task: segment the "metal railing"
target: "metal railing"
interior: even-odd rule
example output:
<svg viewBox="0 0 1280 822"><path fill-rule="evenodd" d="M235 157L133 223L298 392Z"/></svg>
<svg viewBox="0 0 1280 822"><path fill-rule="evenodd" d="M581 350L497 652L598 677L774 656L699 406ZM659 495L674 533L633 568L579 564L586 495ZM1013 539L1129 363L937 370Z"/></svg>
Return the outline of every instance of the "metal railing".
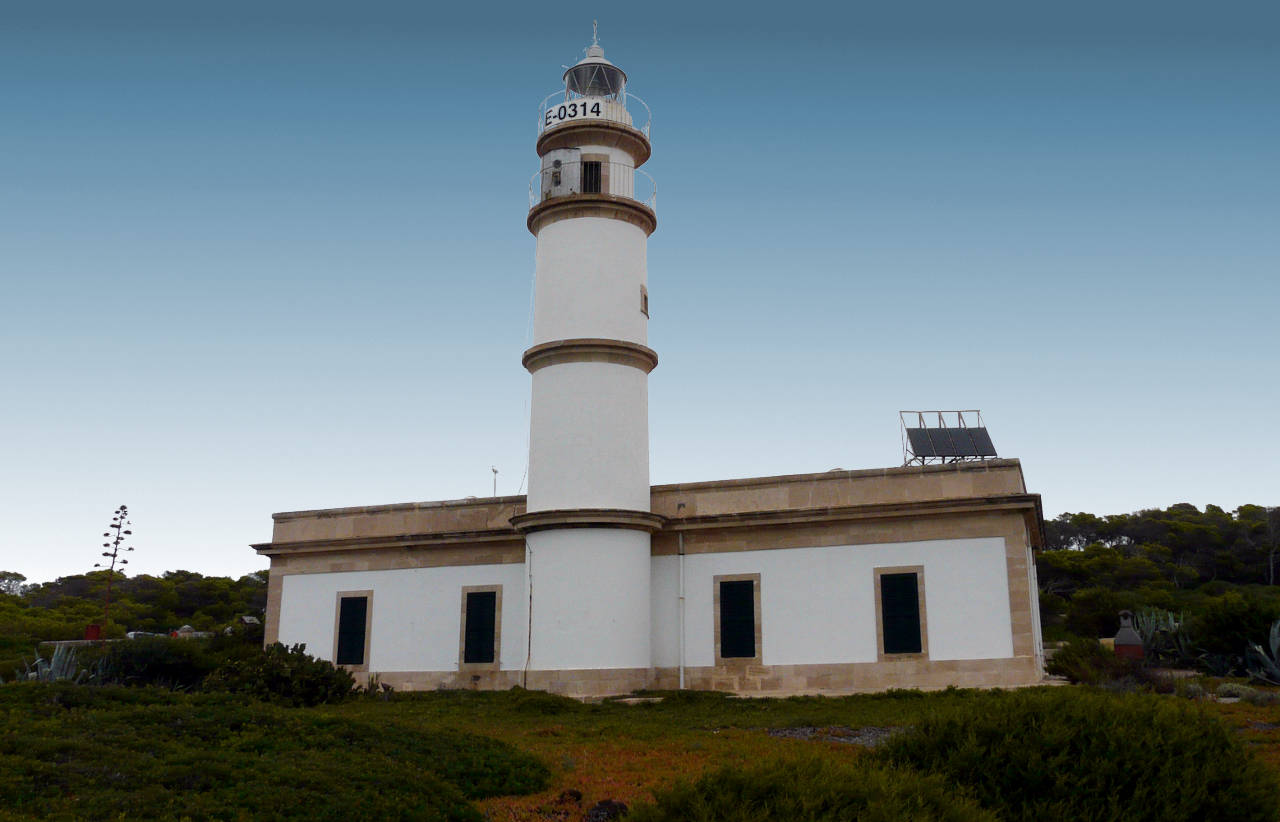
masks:
<svg viewBox="0 0 1280 822"><path fill-rule="evenodd" d="M565 162L555 161L531 177L529 187L529 203L531 207L549 199L580 194L604 194L633 200L656 212L656 182L646 171L621 163L598 161L579 161Z"/></svg>
<svg viewBox="0 0 1280 822"><path fill-rule="evenodd" d="M616 97L586 97L566 89L561 89L544 98L539 107L538 134L565 123L586 120L604 120L636 128L649 138L651 125L651 113L649 107L640 97L625 91ZM638 126L634 123L643 109L644 122ZM639 106L634 108L634 118L631 104L633 100Z"/></svg>

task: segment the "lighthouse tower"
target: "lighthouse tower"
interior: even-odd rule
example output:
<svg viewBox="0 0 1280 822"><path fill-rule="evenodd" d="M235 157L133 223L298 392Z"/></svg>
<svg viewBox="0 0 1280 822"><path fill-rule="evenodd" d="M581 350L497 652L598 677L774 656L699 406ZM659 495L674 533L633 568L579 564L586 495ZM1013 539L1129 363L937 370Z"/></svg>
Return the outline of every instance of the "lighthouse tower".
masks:
<svg viewBox="0 0 1280 822"><path fill-rule="evenodd" d="M511 520L526 536L529 604L528 687L570 693L626 692L650 681L650 536L663 520L650 512L648 457L647 379L658 360L647 344L646 242L656 226L654 185L640 167L650 156L647 106L626 90L627 76L594 41L583 59L564 73L564 86L542 103L536 147L541 166L531 181L528 228L537 239L533 345L524 353L523 364L532 376L530 455L527 512Z"/></svg>

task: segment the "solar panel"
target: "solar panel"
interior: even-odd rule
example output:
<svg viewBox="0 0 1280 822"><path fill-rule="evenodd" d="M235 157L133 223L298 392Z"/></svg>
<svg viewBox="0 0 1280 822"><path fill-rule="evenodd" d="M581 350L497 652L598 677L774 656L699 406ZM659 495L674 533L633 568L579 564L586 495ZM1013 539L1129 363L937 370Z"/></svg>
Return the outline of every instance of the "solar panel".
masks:
<svg viewBox="0 0 1280 822"><path fill-rule="evenodd" d="M981 427L966 428L907 428L906 431L912 454L917 457L940 458L992 457L998 456L986 428Z"/></svg>

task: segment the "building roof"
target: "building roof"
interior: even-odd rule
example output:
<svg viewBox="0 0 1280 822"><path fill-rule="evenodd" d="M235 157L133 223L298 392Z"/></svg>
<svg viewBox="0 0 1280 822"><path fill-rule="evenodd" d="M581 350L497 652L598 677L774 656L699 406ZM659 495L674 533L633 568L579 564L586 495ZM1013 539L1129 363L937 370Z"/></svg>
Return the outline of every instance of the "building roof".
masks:
<svg viewBox="0 0 1280 822"><path fill-rule="evenodd" d="M1005 511L1020 512L1026 519L1033 544L1042 544L1043 520L1039 495L1027 494L1019 460L1015 458L937 465L855 470L658 485L651 488L651 509L662 521L661 531L821 523L826 521ZM521 495L350 507L275 513L272 542L252 546L267 555L373 547L481 544L523 539L510 520L525 513L526 498Z"/></svg>

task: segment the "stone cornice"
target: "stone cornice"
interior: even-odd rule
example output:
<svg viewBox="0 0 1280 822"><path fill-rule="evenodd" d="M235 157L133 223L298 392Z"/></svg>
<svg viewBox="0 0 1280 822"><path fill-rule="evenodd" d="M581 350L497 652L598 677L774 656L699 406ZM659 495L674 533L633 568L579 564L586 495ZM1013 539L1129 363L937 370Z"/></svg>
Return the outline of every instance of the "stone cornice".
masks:
<svg viewBox="0 0 1280 822"><path fill-rule="evenodd" d="M404 534L385 536L262 543L251 546L263 556L289 555L387 548L424 549L487 544L519 540L524 532L556 528L616 527L667 533L711 531L725 529L834 524L852 521L1008 512L1020 514L1027 526L1033 547L1043 547L1044 541L1040 495L1034 494L1015 494L895 503L814 508L765 510L671 518L648 512L617 509L571 509L517 514L511 518L511 526L478 530Z"/></svg>
<svg viewBox="0 0 1280 822"><path fill-rule="evenodd" d="M273 542L254 544L250 546L260 554L268 556L306 554L353 550L392 548L426 548L450 546L486 544L520 539L520 534L509 527L484 530L402 534L390 536L355 537L287 542Z"/></svg>
<svg viewBox="0 0 1280 822"><path fill-rule="evenodd" d="M637 343L597 338L579 338L547 342L529 348L523 355L522 364L531 373L548 366L570 362L604 362L631 366L648 373L656 367L658 360L656 352L646 346Z"/></svg>
<svg viewBox="0 0 1280 822"><path fill-rule="evenodd" d="M619 148L631 156L637 169L651 157L651 146L647 137L637 129L618 123L600 120L588 120L560 124L546 130L539 136L536 146L537 154L541 157L551 150L587 146L603 146Z"/></svg>
<svg viewBox="0 0 1280 822"><path fill-rule="evenodd" d="M665 518L649 512L620 509L561 509L520 514L511 518L512 526L522 533L552 529L579 528L621 528L654 532L662 529Z"/></svg>
<svg viewBox="0 0 1280 822"><path fill-rule="evenodd" d="M548 198L536 204L530 209L527 219L527 228L536 236L543 226L560 220L584 217L595 217L615 219L635 225L650 235L656 230L656 213L647 206L631 198L601 193L578 193Z"/></svg>
<svg viewBox="0 0 1280 822"><path fill-rule="evenodd" d="M663 529L668 532L688 532L732 528L823 524L860 520L1002 512L1019 512L1027 519L1034 546L1043 545L1043 534L1038 523L1042 521L1040 496L1036 493L985 497L958 498L910 502L801 509L788 509L668 518Z"/></svg>

